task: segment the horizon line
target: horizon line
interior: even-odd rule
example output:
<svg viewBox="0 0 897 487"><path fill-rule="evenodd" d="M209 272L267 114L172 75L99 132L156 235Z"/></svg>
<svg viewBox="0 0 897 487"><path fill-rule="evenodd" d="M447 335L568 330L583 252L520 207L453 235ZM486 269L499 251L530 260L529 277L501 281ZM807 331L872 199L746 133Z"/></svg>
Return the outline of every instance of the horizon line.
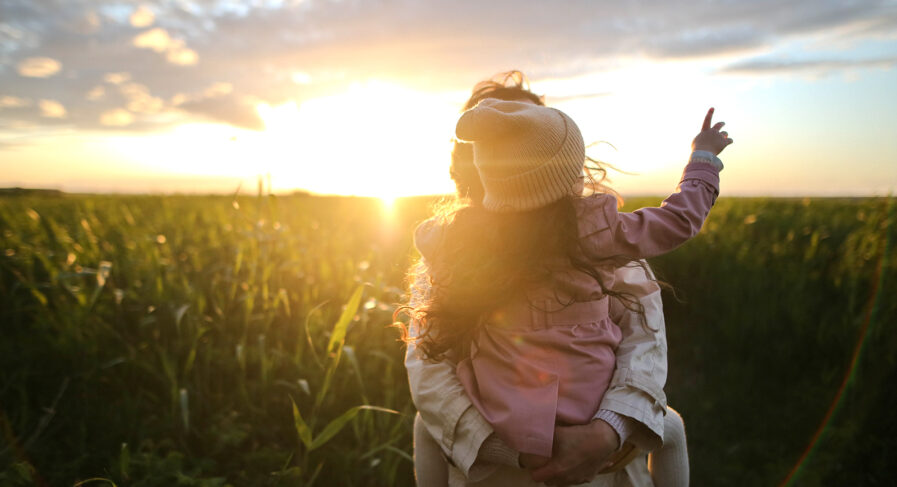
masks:
<svg viewBox="0 0 897 487"><path fill-rule="evenodd" d="M243 192L238 188L234 191L210 191L206 192L196 191L129 191L125 190L117 191L67 191L59 188L47 187L30 187L13 186L9 187L0 187L0 196L36 196L40 195L105 196L258 196L259 191ZM872 192L868 193L763 193L738 192L718 196L722 198L776 198L787 199L810 198L889 198L897 196L897 190L893 189L885 193ZM402 195L391 197L385 197L381 195L359 194L321 193L303 189L287 190L263 191L264 196L297 196L331 198L337 197L352 198L388 199L395 200L413 198L438 198L455 196L455 193L442 193ZM623 199L638 198L655 198L669 196L669 193L636 193L623 195Z"/></svg>

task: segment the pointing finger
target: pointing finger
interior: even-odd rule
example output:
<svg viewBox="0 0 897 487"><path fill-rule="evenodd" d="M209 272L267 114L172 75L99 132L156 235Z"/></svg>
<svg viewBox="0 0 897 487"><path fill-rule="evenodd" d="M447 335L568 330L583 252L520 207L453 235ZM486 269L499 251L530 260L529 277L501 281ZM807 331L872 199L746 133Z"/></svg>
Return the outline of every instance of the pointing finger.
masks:
<svg viewBox="0 0 897 487"><path fill-rule="evenodd" d="M713 130L720 130L725 124L725 122L721 122L723 121L717 123L713 126Z"/></svg>
<svg viewBox="0 0 897 487"><path fill-rule="evenodd" d="M705 130L709 130L714 110L714 108L710 108L707 113L704 120L702 127L702 131Z"/></svg>

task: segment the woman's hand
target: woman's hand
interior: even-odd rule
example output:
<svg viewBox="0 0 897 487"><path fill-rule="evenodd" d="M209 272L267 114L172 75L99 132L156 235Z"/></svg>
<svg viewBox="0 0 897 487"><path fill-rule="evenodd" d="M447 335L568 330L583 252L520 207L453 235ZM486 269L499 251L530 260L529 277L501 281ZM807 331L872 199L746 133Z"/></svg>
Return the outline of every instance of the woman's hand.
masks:
<svg viewBox="0 0 897 487"><path fill-rule="evenodd" d="M711 127L712 116L714 112L714 108L710 108L707 113L704 120L701 131L695 138L692 144L693 151L707 151L717 155L723 151L728 145L733 143L732 139L728 137L728 132L719 130L726 124L723 122L718 122Z"/></svg>
<svg viewBox="0 0 897 487"><path fill-rule="evenodd" d="M544 482L551 486L564 486L580 484L591 481L606 464L611 455L619 448L620 440L615 430L605 421L599 419L585 425L557 427L555 432L554 455L548 463L531 471L531 478L537 482Z"/></svg>
<svg viewBox="0 0 897 487"><path fill-rule="evenodd" d="M551 458L533 454L521 453L519 457L519 461L522 467L532 470L536 469L545 465L550 461Z"/></svg>

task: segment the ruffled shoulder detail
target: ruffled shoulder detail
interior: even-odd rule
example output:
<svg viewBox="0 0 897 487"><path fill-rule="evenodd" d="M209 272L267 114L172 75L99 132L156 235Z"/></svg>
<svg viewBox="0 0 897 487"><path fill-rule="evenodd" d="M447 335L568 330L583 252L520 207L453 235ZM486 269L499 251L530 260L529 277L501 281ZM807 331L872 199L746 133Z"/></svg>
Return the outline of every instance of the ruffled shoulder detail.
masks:
<svg viewBox="0 0 897 487"><path fill-rule="evenodd" d="M596 194L576 200L576 205L578 221L578 234L580 238L586 238L598 233L610 230L609 215L616 213L617 203L616 197L610 194Z"/></svg>

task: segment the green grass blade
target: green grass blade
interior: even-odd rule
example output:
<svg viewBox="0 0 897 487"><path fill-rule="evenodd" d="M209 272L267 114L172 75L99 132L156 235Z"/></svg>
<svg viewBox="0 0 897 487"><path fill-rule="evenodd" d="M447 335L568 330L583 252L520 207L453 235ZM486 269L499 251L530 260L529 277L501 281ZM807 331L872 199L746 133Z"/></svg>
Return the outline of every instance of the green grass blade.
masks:
<svg viewBox="0 0 897 487"><path fill-rule="evenodd" d="M111 479L96 477L98 478L91 478L75 483L72 487L80 487L92 483L101 482L105 482L114 487L117 485Z"/></svg>
<svg viewBox="0 0 897 487"><path fill-rule="evenodd" d="M334 327L331 336L327 349L328 353L332 353L342 346L344 341L348 326L355 315L360 304L365 285L359 285L353 293L341 315Z"/></svg>
<svg viewBox="0 0 897 487"><path fill-rule="evenodd" d="M302 417L296 404L292 397L290 396L292 407L295 428L300 440L308 450L312 450L312 433Z"/></svg>
<svg viewBox="0 0 897 487"><path fill-rule="evenodd" d="M316 364L322 369L326 368L315 350L315 344L310 331L310 320L313 314L319 311L327 302L323 303L319 304L313 308L307 313L304 327L305 331L305 335L308 345L308 349L311 353L311 356Z"/></svg>
<svg viewBox="0 0 897 487"><path fill-rule="evenodd" d="M309 450L313 450L325 444L334 436L350 421L356 417L361 410L371 410L399 414L397 411L375 406L361 405L349 409L340 416L329 423L314 439Z"/></svg>

